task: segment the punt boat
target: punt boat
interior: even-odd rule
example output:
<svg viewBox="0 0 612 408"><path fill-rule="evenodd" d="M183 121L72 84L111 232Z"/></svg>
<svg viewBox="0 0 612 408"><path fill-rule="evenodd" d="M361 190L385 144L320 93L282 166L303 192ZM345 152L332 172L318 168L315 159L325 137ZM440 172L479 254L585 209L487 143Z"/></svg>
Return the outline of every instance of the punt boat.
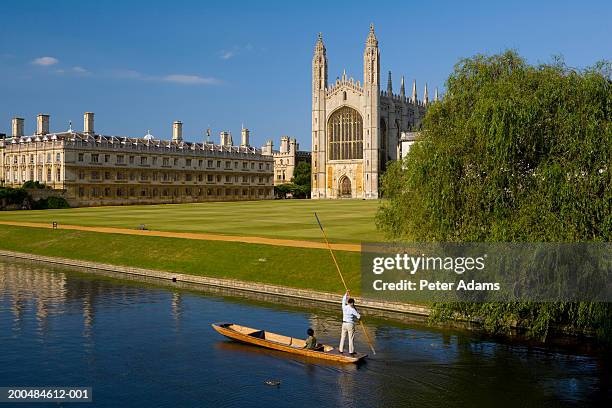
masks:
<svg viewBox="0 0 612 408"><path fill-rule="evenodd" d="M231 323L215 323L211 325L217 332L233 340L254 345L308 357L328 360L345 363L357 363L366 358L368 354L358 353L351 355L347 352L341 353L333 347L328 345L323 345L315 350L305 349L305 340L286 336L262 330L247 327Z"/></svg>

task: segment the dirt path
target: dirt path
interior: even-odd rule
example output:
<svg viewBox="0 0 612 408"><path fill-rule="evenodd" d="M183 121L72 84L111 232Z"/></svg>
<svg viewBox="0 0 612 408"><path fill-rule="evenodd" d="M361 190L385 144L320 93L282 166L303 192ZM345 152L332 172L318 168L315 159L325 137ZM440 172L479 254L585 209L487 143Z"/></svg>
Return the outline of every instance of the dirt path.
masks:
<svg viewBox="0 0 612 408"><path fill-rule="evenodd" d="M203 233L194 233L174 232L147 230L140 230L124 228L81 226L75 225L59 224L58 229L120 234L162 237L191 239L213 241L241 242L245 243L316 249L328 249L324 243L300 240L295 240L270 238L251 236L239 236L215 234ZM0 221L0 225L20 226L53 229L52 223L45 223ZM331 243L332 250L358 252L362 249L359 244L351 244Z"/></svg>

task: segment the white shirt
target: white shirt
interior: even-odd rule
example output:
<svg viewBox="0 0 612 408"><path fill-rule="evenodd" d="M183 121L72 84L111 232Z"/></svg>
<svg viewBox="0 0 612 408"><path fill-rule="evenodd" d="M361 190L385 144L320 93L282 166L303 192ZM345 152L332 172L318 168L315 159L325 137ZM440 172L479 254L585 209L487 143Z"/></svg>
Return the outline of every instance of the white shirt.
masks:
<svg viewBox="0 0 612 408"><path fill-rule="evenodd" d="M348 298L347 294L345 294L342 299L343 321L343 322L348 323L353 323L358 320L360 319L360 315L353 306L349 305L347 302L347 298Z"/></svg>

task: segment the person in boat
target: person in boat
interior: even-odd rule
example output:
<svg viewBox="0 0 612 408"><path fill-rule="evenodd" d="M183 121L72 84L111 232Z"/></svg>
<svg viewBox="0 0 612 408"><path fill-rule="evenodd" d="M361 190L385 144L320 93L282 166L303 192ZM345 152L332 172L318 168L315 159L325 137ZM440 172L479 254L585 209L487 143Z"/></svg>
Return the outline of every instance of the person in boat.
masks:
<svg viewBox="0 0 612 408"><path fill-rule="evenodd" d="M306 339L304 349L315 350L319 348L316 337L314 335L314 330L310 327L307 331L308 338Z"/></svg>
<svg viewBox="0 0 612 408"><path fill-rule="evenodd" d="M353 298L349 298L350 294L350 290L347 290L342 299L342 304L343 318L341 336L339 348L339 352L343 354L345 338L348 336L349 352L351 355L355 354L354 347L355 323L359 321L360 315L354 307L355 302Z"/></svg>

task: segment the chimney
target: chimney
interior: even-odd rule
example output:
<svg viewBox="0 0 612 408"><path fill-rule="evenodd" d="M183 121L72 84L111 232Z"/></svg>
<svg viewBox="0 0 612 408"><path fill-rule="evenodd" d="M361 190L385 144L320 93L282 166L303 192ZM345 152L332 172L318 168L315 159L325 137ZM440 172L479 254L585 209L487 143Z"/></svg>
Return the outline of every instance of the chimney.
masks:
<svg viewBox="0 0 612 408"><path fill-rule="evenodd" d="M12 137L22 137L24 134L24 118L14 117L12 120Z"/></svg>
<svg viewBox="0 0 612 408"><path fill-rule="evenodd" d="M84 123L83 130L84 128L84 133L92 135L94 134L94 113L92 112L85 112L84 115Z"/></svg>
<svg viewBox="0 0 612 408"><path fill-rule="evenodd" d="M173 124L172 141L177 142L181 142L183 141L182 134L182 122L180 121L174 121Z"/></svg>
<svg viewBox="0 0 612 408"><path fill-rule="evenodd" d="M233 140L231 135L232 134L227 131L222 131L220 134L220 144L223 146L233 146Z"/></svg>
<svg viewBox="0 0 612 408"><path fill-rule="evenodd" d="M248 128L244 128L243 126L241 134L241 146L249 147L249 138L250 132Z"/></svg>
<svg viewBox="0 0 612 408"><path fill-rule="evenodd" d="M37 129L36 134L39 135L45 135L49 133L49 115L47 114L38 114L37 117Z"/></svg>

